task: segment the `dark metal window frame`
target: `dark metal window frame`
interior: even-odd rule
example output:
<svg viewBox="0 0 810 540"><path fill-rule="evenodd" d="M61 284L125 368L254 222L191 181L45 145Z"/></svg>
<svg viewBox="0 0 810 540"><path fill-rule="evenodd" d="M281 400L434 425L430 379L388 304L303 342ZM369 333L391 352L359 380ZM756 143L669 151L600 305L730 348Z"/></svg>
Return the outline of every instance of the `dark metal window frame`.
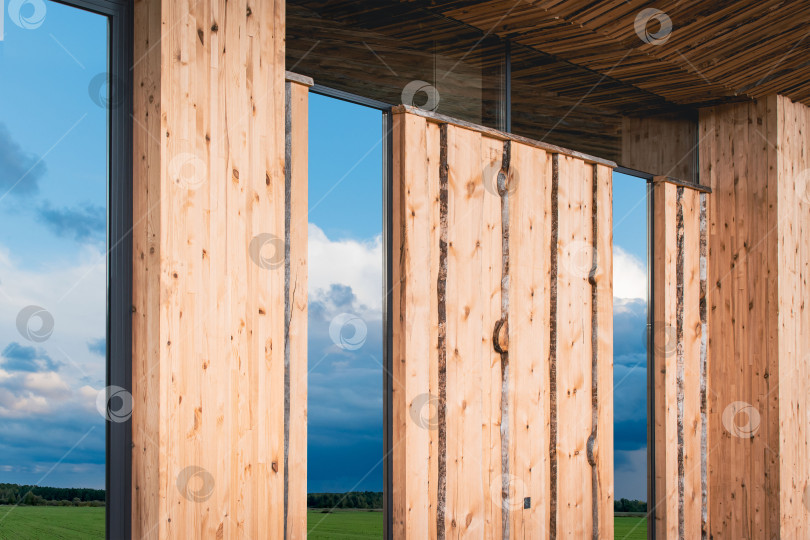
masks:
<svg viewBox="0 0 810 540"><path fill-rule="evenodd" d="M108 17L108 88L111 93L109 97L108 122L107 257L106 282L106 358L107 386L118 386L131 392L132 356L132 170L133 134L132 109L133 79L131 67L133 62L133 3L127 0L56 0L62 4ZM131 535L131 507L132 483L131 470L132 426L130 418L125 422L106 422L106 539L129 539Z"/></svg>
<svg viewBox="0 0 810 540"><path fill-rule="evenodd" d="M392 482L393 464L391 455L393 442L392 401L393 392L392 359L393 337L393 304L392 300L393 286L393 177L393 119L392 106L386 103L347 92L316 84L309 90L314 93L382 111L383 156L382 163L383 198L383 248L384 258L383 281L383 381L383 489L384 539L389 540L393 538L392 526L393 522L393 487Z"/></svg>

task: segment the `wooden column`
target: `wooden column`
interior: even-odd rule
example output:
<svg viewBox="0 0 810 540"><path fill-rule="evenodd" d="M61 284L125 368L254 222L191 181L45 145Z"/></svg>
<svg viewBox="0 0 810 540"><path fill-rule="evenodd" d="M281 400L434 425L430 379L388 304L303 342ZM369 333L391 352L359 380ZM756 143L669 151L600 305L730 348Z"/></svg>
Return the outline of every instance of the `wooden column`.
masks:
<svg viewBox="0 0 810 540"><path fill-rule="evenodd" d="M285 483L284 479L285 313L284 37L285 7L284 1L206 0L194 3L164 0L142 0L135 2L134 110L133 441L133 538L284 538Z"/></svg>
<svg viewBox="0 0 810 540"><path fill-rule="evenodd" d="M709 389L709 532L715 538L802 538L810 528L810 416L807 409L810 404L810 316L807 301L810 296L810 192L808 188L810 140L810 109L783 97L774 96L755 102L703 109L700 119L700 158L702 182L714 188L709 224Z"/></svg>

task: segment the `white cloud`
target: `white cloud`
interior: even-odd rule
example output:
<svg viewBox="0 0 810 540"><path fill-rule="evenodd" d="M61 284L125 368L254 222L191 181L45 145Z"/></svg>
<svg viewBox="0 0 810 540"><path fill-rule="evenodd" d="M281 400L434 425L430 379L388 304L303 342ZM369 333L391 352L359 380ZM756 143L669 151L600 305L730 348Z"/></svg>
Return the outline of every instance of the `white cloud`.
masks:
<svg viewBox="0 0 810 540"><path fill-rule="evenodd" d="M626 299L634 298L647 299L647 282L646 265L633 255L628 253L618 246L614 245L613 252L613 273L614 297Z"/></svg>
<svg viewBox="0 0 810 540"><path fill-rule="evenodd" d="M68 386L58 373L54 372L42 372L40 373L30 373L25 376L24 387L33 392L51 399L61 400L65 398L66 394L69 390Z"/></svg>
<svg viewBox="0 0 810 540"><path fill-rule="evenodd" d="M13 256L5 246L0 246L0 351L10 343L17 343L21 347L36 347L38 354L45 354L54 361L53 368L30 372L9 368L10 363L0 370L0 418L33 418L63 410L73 410L87 401L83 387L105 381L106 365L104 359L88 350L88 343L104 335L106 311L106 274L104 254L95 247L86 246L64 259L55 259L46 266L27 268ZM31 342L17 330L17 315L22 309L31 305L41 306L53 316L53 334L43 342Z"/></svg>
<svg viewBox="0 0 810 540"><path fill-rule="evenodd" d="M325 294L333 284L349 286L360 304L372 311L378 312L381 317L382 303L382 284L383 264L382 237L378 235L374 239L367 241L350 239L338 240L330 240L322 230L310 222L308 234L308 282L310 295L317 296Z"/></svg>

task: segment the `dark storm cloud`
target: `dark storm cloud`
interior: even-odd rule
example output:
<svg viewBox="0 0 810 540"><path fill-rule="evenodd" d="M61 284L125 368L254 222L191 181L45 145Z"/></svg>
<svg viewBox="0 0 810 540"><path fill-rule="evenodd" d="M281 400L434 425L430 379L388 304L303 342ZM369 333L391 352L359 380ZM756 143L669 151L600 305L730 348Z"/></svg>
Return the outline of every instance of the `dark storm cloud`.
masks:
<svg viewBox="0 0 810 540"><path fill-rule="evenodd" d="M379 462L382 457L382 361L383 335L380 314L371 312L359 304L351 287L333 284L328 290L319 292L310 297L308 317L309 376L308 441L309 492L343 491L352 489L382 491L382 468ZM347 313L361 318L367 330L365 341L359 348L352 350L337 346L330 337L329 328L335 317Z"/></svg>

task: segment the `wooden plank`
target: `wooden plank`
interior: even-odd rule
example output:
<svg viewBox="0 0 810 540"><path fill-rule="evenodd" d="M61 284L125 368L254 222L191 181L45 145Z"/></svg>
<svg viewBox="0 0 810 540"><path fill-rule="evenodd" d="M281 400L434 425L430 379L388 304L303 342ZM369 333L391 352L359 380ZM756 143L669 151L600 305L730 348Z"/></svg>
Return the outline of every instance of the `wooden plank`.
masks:
<svg viewBox="0 0 810 540"><path fill-rule="evenodd" d="M481 232L483 201L483 186L481 180L481 134L454 126L447 126L448 190L447 319L446 323L447 341L446 413L447 429L447 466L446 533L448 538L467 537L483 537L483 488L480 468L482 463L481 396L481 348L483 297L481 286Z"/></svg>
<svg viewBox="0 0 810 540"><path fill-rule="evenodd" d="M137 127L133 133L133 242L132 387L133 403L132 426L133 445L132 460L132 538L165 538L165 524L161 517L160 465L160 400L156 399L160 391L160 277L160 241L162 234L160 205L162 172L161 149L163 138L151 136L160 132L160 100L153 97L162 95L162 84L160 73L160 49L150 45L160 40L161 30L160 3L143 1L134 11L134 26L138 29L134 41L134 56L143 59L133 65L133 122Z"/></svg>
<svg viewBox="0 0 810 540"><path fill-rule="evenodd" d="M676 227L676 186L666 183L655 183L653 192L655 213L654 232L654 275L653 279L654 289L653 344L655 417L654 421L655 457L655 492L653 501L656 539L678 538L678 494L677 435L676 431L677 419L675 334L676 320L676 248L675 243Z"/></svg>
<svg viewBox="0 0 810 540"><path fill-rule="evenodd" d="M691 190L683 189L682 204L684 229L683 258L683 289L682 323L683 327L683 362L682 379L683 411L681 420L683 473L683 538L698 538L701 534L702 512L701 466L701 442L702 426L700 406L701 402L701 369L700 354L702 327L700 316L700 210L699 193Z"/></svg>
<svg viewBox="0 0 810 540"><path fill-rule="evenodd" d="M586 444L591 431L591 363L592 353L591 330L592 299L588 280L592 263L591 213L592 199L592 169L585 163L567 156L559 156L559 233L557 359L558 457L557 537L583 537L592 533L591 469L587 459Z"/></svg>
<svg viewBox="0 0 810 540"><path fill-rule="evenodd" d="M502 486L501 429L501 398L502 388L501 357L493 347L493 330L501 315L502 246L501 198L497 190L497 178L502 168L504 151L504 142L484 136L481 142L483 196L481 253L483 294L481 338L482 362L482 483L484 491L483 534L484 538L498 538L502 533L501 490Z"/></svg>
<svg viewBox="0 0 810 540"><path fill-rule="evenodd" d="M392 455L393 463L394 535L398 538L423 538L428 532L428 479L430 444L429 428L419 421L424 413L420 410L430 389L430 373L428 362L430 355L429 331L425 326L430 320L430 298L432 294L429 261L431 230L431 204L427 182L426 125L424 119L411 115L394 115L394 223L399 224L394 231L394 252L398 264L394 265L393 286L394 337L393 352L393 432Z"/></svg>
<svg viewBox="0 0 810 540"><path fill-rule="evenodd" d="M810 369L808 365L810 346L808 335L810 320L807 306L810 250L807 246L807 234L810 229L810 173L810 158L806 155L809 141L810 112L805 106L793 103L780 95L776 104L779 124L778 141L778 188L779 230L778 265L780 269L779 292L779 395L780 457L780 534L782 538L799 537L810 528L810 468L808 464L810 442L807 388L810 384Z"/></svg>
<svg viewBox="0 0 810 540"><path fill-rule="evenodd" d="M551 233L551 156L542 150L518 143L512 143L507 185L509 212L509 304L508 309L510 398L509 403L509 472L503 476L509 481L509 497L501 503L507 507L510 520L510 538L543 538L547 536L550 481L548 451L549 442L547 413L549 406L548 377L549 342L547 329L549 325L550 267L548 240Z"/></svg>
<svg viewBox="0 0 810 540"><path fill-rule="evenodd" d="M288 300L288 324L287 345L289 352L288 360L289 416L285 419L289 436L286 463L287 504L286 539L307 538L307 390L308 358L307 353L308 321L307 317L308 291L307 282L308 236L308 86L296 83L290 85L291 97L291 131L289 152L292 159L288 165L290 181L287 197L289 221L288 233L289 245L288 263L289 275L286 293Z"/></svg>
<svg viewBox="0 0 810 540"><path fill-rule="evenodd" d="M614 482L613 465L614 461L613 364L613 199L612 169L604 166L596 166L596 211L597 229L596 240L597 266L595 275L597 310L597 342L598 428L594 455L596 463L597 481L596 499L598 503L598 538L610 540L614 537Z"/></svg>
<svg viewBox="0 0 810 540"><path fill-rule="evenodd" d="M439 351L439 306L437 290L440 260L438 256L441 232L439 190L440 192L441 138L439 125L426 123L427 171L430 238L430 304L429 365L430 373L428 401L430 410L425 413L428 419L430 444L429 457L428 498L429 511L428 516L428 538L437 538L437 518L439 471Z"/></svg>

